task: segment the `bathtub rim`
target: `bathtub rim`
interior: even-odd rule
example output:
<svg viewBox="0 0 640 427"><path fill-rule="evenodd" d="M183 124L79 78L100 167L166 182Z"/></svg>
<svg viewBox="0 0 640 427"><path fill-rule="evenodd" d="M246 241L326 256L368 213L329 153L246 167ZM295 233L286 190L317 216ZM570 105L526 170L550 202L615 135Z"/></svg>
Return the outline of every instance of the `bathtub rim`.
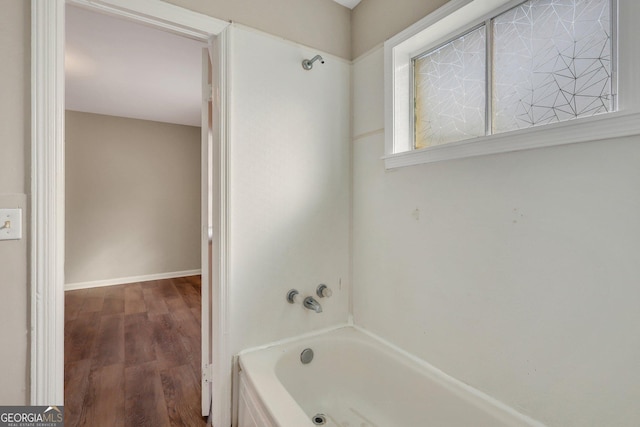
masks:
<svg viewBox="0 0 640 427"><path fill-rule="evenodd" d="M470 398L484 406L490 408L518 421L529 427L547 427L544 423L540 422L497 399L450 375L420 358L408 352L364 328L353 324L342 324L292 337L244 350L238 353L238 361L240 368L274 421L280 424L282 416L287 420L282 426L299 425L303 417L309 426L313 426L309 418L296 401L290 394L277 376L275 368L280 356L293 346L320 336L336 333L353 333L341 330L346 329L363 335L377 345L397 356L418 369L428 378L438 382L449 390L468 394ZM267 391L268 386L259 382L260 379L272 381L277 386ZM292 404L296 409L297 416L291 420L286 412L291 410ZM278 353L277 348L282 348Z"/></svg>

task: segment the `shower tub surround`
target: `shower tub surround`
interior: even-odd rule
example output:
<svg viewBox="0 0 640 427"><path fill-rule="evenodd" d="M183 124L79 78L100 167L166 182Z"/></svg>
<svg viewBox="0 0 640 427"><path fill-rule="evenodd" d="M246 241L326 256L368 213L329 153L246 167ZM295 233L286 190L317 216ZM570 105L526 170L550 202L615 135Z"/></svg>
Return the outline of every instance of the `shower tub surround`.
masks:
<svg viewBox="0 0 640 427"><path fill-rule="evenodd" d="M332 427L395 427L399 426L496 427L544 427L541 423L524 416L513 409L399 350L357 327L346 326L261 349L240 353L240 382L238 406L238 427L299 427L321 425Z"/></svg>

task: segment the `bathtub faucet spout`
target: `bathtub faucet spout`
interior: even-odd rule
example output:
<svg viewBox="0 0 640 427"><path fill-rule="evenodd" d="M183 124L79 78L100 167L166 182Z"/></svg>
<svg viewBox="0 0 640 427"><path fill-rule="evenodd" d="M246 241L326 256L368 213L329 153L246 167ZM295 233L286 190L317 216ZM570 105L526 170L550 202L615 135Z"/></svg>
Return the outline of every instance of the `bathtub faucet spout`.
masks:
<svg viewBox="0 0 640 427"><path fill-rule="evenodd" d="M322 307L313 297L309 296L304 299L303 304L305 308L315 311L317 313L321 313L322 311Z"/></svg>

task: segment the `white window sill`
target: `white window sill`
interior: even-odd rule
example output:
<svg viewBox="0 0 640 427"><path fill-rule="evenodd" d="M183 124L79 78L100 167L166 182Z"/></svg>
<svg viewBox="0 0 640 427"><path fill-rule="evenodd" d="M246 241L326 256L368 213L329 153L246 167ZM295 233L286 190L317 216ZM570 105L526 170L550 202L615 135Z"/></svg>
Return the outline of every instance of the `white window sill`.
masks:
<svg viewBox="0 0 640 427"><path fill-rule="evenodd" d="M386 170L401 167L483 155L509 152L569 144L601 140L636 135L640 135L640 113L616 112L596 116L524 129L430 147L383 156Z"/></svg>

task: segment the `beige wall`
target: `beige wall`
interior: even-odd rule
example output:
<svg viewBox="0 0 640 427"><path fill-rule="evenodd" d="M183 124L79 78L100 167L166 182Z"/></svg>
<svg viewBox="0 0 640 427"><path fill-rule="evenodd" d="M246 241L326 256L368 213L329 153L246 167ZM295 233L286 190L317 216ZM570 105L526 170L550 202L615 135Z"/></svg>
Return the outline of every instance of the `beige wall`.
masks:
<svg viewBox="0 0 640 427"><path fill-rule="evenodd" d="M354 59L421 19L447 2L447 0L364 0L352 11L351 24L352 43L351 58Z"/></svg>
<svg viewBox="0 0 640 427"><path fill-rule="evenodd" d="M200 128L196 127L86 113L66 111L66 178L65 283L69 285L80 283L200 269Z"/></svg>
<svg viewBox="0 0 640 427"><path fill-rule="evenodd" d="M27 177L30 117L29 109L30 51L29 45L30 15L29 1L3 1L0 8L0 57L2 61L0 68L0 208L23 207L23 221L28 228L26 197L29 184ZM0 322L1 328L0 341L0 405L25 404L28 398L28 329L27 236L26 230L21 241L0 241L0 258L3 266L0 270Z"/></svg>
<svg viewBox="0 0 640 427"><path fill-rule="evenodd" d="M447 2L447 0L364 0L352 11L330 0L276 0L266 1L244 0L213 0L205 2L201 0L164 0L174 4L221 19L239 23L348 59L356 58L422 18Z"/></svg>
<svg viewBox="0 0 640 427"><path fill-rule="evenodd" d="M224 20L239 23L314 48L327 52L346 59L351 59L350 42L351 33L350 18L350 10L330 0L222 0L164 0L171 3Z"/></svg>
<svg viewBox="0 0 640 427"><path fill-rule="evenodd" d="M0 127L0 144L2 151L0 158L0 194L9 193L24 193L26 188L25 145L29 137L30 120L29 88L30 74L30 52L29 45L22 40L29 40L30 21L28 2L10 1L2 4L3 8L0 14L0 53L3 65L0 71L0 115L2 123Z"/></svg>

